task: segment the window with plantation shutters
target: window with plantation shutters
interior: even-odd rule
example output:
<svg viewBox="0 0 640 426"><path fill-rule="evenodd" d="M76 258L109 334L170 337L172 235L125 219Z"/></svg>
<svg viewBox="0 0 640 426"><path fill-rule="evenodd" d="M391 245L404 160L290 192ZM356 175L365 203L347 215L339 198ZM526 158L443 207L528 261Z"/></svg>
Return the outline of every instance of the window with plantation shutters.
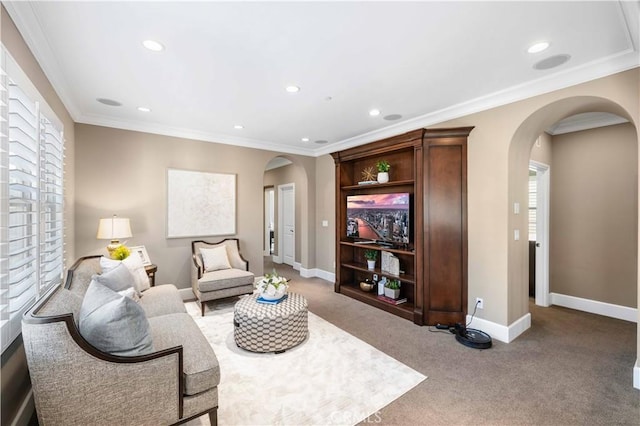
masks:
<svg viewBox="0 0 640 426"><path fill-rule="evenodd" d="M0 227L1 240L0 245L0 318L3 352L20 333L22 314L50 288L61 283L64 263L63 212L63 170L64 146L62 129L57 118L41 100L39 95L3 48L1 53L2 61L0 80L0 121L1 125L0 160L0 191L1 196Z"/></svg>

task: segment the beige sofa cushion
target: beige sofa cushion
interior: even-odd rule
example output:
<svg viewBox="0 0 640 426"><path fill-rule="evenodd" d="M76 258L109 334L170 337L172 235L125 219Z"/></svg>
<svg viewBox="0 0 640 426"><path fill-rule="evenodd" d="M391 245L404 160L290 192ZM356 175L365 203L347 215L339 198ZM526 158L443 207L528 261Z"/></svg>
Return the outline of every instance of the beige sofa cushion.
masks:
<svg viewBox="0 0 640 426"><path fill-rule="evenodd" d="M160 350L183 345L183 372L185 383L184 394L189 395L194 395L217 386L220 381L220 371L218 361L213 350L193 319L187 313L178 313L149 318L151 332L155 349Z"/></svg>
<svg viewBox="0 0 640 426"><path fill-rule="evenodd" d="M174 313L185 313L186 311L183 301L176 287L172 284L165 284L161 285L155 286L143 291L139 302L144 311L147 318Z"/></svg>
<svg viewBox="0 0 640 426"><path fill-rule="evenodd" d="M227 269L210 272L206 272L198 281L198 288L201 293L218 290L237 287L244 285L253 284L254 280L254 274L248 271L236 269Z"/></svg>

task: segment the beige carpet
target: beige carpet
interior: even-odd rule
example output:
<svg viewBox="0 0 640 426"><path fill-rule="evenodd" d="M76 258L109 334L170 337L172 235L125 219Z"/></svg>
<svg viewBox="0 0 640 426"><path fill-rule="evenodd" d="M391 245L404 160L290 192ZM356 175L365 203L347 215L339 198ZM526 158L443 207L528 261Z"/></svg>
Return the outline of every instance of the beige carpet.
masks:
<svg viewBox="0 0 640 426"><path fill-rule="evenodd" d="M219 399L218 424L223 425L352 425L366 419L373 421L379 420L381 409L423 381L427 377L315 315L309 312L309 338L300 345L281 354L256 354L237 348L233 338L233 302L212 304L205 317L201 317L199 307L192 301L186 305L188 311L194 318L216 352L221 368L221 382L219 388ZM190 425L207 424L206 416L189 423Z"/></svg>

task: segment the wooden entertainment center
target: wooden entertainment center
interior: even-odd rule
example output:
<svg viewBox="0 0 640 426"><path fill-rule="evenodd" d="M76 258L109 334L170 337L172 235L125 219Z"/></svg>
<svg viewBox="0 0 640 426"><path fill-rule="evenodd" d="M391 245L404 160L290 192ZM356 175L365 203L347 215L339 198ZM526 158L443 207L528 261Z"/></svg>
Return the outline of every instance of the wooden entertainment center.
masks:
<svg viewBox="0 0 640 426"><path fill-rule="evenodd" d="M421 129L331 154L336 164L336 291L414 322L419 325L452 324L465 321L467 304L467 252L466 157L467 138L473 127L444 129ZM409 243L395 243L390 247L347 236L347 197L357 195L391 194L392 193L408 193L411 199L409 237ZM380 300L375 289L371 292L362 291L359 284L366 279L372 280L375 273L379 277L398 278L401 282L401 297L408 301L397 305ZM375 166L379 160L386 160L391 166L389 183L360 184L363 170ZM381 251L393 253L400 261L400 273L396 276L382 271L380 267ZM365 250L377 250L379 253L375 270L368 270L364 255Z"/></svg>

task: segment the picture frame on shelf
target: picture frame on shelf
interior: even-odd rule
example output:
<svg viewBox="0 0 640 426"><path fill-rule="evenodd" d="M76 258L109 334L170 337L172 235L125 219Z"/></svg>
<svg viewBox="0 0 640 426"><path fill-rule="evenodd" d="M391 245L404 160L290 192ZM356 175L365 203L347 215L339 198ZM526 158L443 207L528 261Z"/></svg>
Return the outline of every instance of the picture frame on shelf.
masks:
<svg viewBox="0 0 640 426"><path fill-rule="evenodd" d="M129 255L134 256L139 256L144 266L147 266L152 264L146 249L144 245L140 246L138 246L130 247L131 254Z"/></svg>

